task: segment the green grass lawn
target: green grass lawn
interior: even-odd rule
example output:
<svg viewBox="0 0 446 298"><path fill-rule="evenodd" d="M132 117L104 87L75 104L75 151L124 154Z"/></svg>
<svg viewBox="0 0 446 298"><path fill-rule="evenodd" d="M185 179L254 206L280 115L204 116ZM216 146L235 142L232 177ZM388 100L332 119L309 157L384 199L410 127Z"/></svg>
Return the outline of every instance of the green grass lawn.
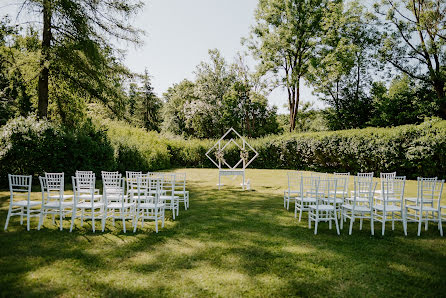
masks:
<svg viewBox="0 0 446 298"><path fill-rule="evenodd" d="M131 232L123 233L120 221L114 227L109 221L105 232L92 233L89 220L81 229L79 221L74 231L69 233L70 219L65 220L63 232L47 218L41 231L36 231L37 219L33 219L30 233L26 231L26 225L20 226L18 217L12 217L7 233L3 231L10 195L5 191L0 192L0 296L132 296L136 295L157 296L406 296L444 296L446 292L446 239L440 237L436 225L430 224L428 231L422 231L421 237L416 237L416 223L408 223L408 237L404 236L401 224L397 223L393 232L389 223L384 238L380 234L381 224L377 222L375 236L371 237L369 221L360 232L358 223L354 225L353 235L349 236L345 226L340 236L325 223L321 223L317 235L308 228L306 214L300 224L294 217L293 211L283 209L283 191L287 183L285 170L247 170L247 177L251 180L253 191L242 192L239 186L240 180L223 179L226 184L219 192L216 188L217 170L203 169L186 169L188 177L188 188L190 192L190 210L181 209L179 217L173 222L169 211L165 227L156 235L153 222L147 224L135 234ZM409 181L406 190L407 195L416 195L416 181ZM33 197L40 200L40 193L37 187Z"/></svg>

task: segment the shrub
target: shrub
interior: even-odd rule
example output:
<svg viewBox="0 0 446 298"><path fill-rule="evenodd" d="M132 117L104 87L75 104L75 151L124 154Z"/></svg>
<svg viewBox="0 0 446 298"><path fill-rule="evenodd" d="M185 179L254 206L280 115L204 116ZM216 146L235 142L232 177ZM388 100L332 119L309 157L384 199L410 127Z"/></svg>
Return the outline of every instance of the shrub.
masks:
<svg viewBox="0 0 446 298"><path fill-rule="evenodd" d="M117 169L123 173L127 170L136 171L153 171L170 168L170 156L166 140L157 133L152 131L148 132L142 128L134 127L124 122L118 121L111 121L109 120L101 123L101 127L105 130L107 130L107 134L115 150L115 154Z"/></svg>
<svg viewBox="0 0 446 298"><path fill-rule="evenodd" d="M446 121L431 120L419 125L407 125L391 128L372 128L325 132L301 133L291 133L279 136L272 135L267 137L249 140L250 144L258 151L259 157L252 163L251 168L284 169L309 170L325 172L343 171L352 173L373 171L377 176L381 172L397 171L399 175L405 175L409 178L414 179L418 176L436 176L446 178ZM175 140L168 142L172 165L176 167L215 167L206 157L205 153L215 141L207 140ZM232 166L239 158L238 149L234 146L230 146L225 152L225 158Z"/></svg>
<svg viewBox="0 0 446 298"><path fill-rule="evenodd" d="M26 118L22 117L10 120L3 128L0 137L0 184L7 184L7 174L22 174L38 176L46 172L64 172L68 179L77 170L87 169L92 170L99 176L101 170L111 170L115 168L114 159L114 150L103 131L95 129L89 121L77 129L63 128L44 120L37 120L34 115Z"/></svg>

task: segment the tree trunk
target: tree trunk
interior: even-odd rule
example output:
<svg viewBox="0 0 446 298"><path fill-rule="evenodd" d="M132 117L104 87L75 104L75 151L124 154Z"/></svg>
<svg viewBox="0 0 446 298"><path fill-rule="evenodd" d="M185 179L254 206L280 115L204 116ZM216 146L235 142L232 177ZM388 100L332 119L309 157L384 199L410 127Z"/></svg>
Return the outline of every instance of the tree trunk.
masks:
<svg viewBox="0 0 446 298"><path fill-rule="evenodd" d="M288 93L289 97L290 109L290 132L294 131L295 129L297 117L300 95L300 78L299 76L297 83L293 86L291 87L292 91Z"/></svg>
<svg viewBox="0 0 446 298"><path fill-rule="evenodd" d="M52 38L51 33L51 11L50 0L43 0L43 28L42 51L42 55L40 63L41 69L38 84L38 117L40 118L47 117L48 109L49 87L49 65L51 41Z"/></svg>

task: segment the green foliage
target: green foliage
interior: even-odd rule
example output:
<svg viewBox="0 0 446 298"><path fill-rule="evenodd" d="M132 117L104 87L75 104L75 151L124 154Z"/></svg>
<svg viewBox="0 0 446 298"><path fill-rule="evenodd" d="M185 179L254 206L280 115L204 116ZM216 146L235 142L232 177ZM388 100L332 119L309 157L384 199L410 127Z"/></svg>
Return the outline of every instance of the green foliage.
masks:
<svg viewBox="0 0 446 298"><path fill-rule="evenodd" d="M129 121L137 126L145 128L150 131L160 131L162 119L161 120L162 101L155 95L147 69L141 77L142 85L141 87L134 83L130 83L127 106L128 117Z"/></svg>
<svg viewBox="0 0 446 298"><path fill-rule="evenodd" d="M170 157L165 138L163 140L158 133L151 131L147 132L146 129L134 127L122 121L103 121L100 126L107 130L107 134L113 147L115 148L115 154L117 170L121 172L130 171L153 171L170 168Z"/></svg>
<svg viewBox="0 0 446 298"><path fill-rule="evenodd" d="M0 173L4 173L1 178L4 183L6 173L39 174L45 172L65 172L68 178L76 170L89 169L99 174L101 170L136 171L153 171L175 167L215 167L204 155L213 144L215 140L208 139L200 140L168 139L155 132L148 132L142 128L137 128L121 121L105 121L98 130L90 122L86 122L81 129L65 129L45 121L39 121L32 117L25 118L21 117L10 121L2 129L0 140ZM269 136L262 138L248 140L259 153L259 157L252 164L253 168L311 170L322 172L347 171L352 173L373 171L374 173L396 171L411 178L419 176L431 176L446 177L446 121L431 120L418 125L408 125L391 128L371 128L329 132L291 133L280 136ZM236 146L230 145L224 150L224 159L233 166L240 158L240 152Z"/></svg>
<svg viewBox="0 0 446 298"><path fill-rule="evenodd" d="M446 121L431 120L418 125L408 125L391 128L370 128L339 131L304 133L299 134L291 133L280 136L270 136L263 138L248 140L259 153L259 157L252 164L253 168L311 170L323 172L348 171L352 173L372 171L376 173L396 171L411 178L419 176L427 177L431 176L446 177ZM177 140L169 142L172 164L176 167L203 167L213 166L204 155L213 142L207 140L197 141L199 140L190 141ZM224 155L229 164L234 164L240 158L238 149L234 146L229 146Z"/></svg>
<svg viewBox="0 0 446 298"><path fill-rule="evenodd" d="M381 28L382 35L380 39L380 58L398 71L407 75L415 80L423 82L434 90L437 96L436 100L439 105L439 112L442 118L446 120L446 42L446 29L444 25L446 21L446 2L433 0L382 0L375 3L375 11L380 17L378 24Z"/></svg>
<svg viewBox="0 0 446 298"><path fill-rule="evenodd" d="M314 50L319 41L321 30L321 20L327 1L323 0L260 0L255 13L256 24L252 27L251 36L246 42L255 59L260 60L259 73L264 74L272 74L275 78L274 86L286 87L288 94L288 103L290 110L290 130L294 131L300 96L300 83L308 71L309 61L314 54Z"/></svg>
<svg viewBox="0 0 446 298"><path fill-rule="evenodd" d="M279 127L276 118L276 107L269 108L266 97L254 88L259 85L242 62L229 65L217 50L209 50L210 62L202 62L197 66L195 83L185 80L173 86L164 94L165 104L163 114L164 121L163 126L163 131L187 137L204 138L216 138L222 135L228 128L232 127L246 135L256 137L279 132Z"/></svg>
<svg viewBox="0 0 446 298"><path fill-rule="evenodd" d="M375 82L372 89L374 111L370 124L374 126L395 126L407 124L420 123L427 117L435 116L436 111L438 111L438 104L436 104L436 95L434 91L425 84L417 84L406 75L393 79L388 90L383 83Z"/></svg>
<svg viewBox="0 0 446 298"><path fill-rule="evenodd" d="M351 1L346 4L342 1L335 1L329 3L322 19L322 29L324 33L312 59L307 78L314 88L314 92L318 94L322 100L329 104L330 108L326 112L326 119L331 129L363 128L371 117L372 101L367 94L372 81L371 73L377 69L373 67L375 51L378 42L376 28L370 24L370 19L366 13L365 7L357 1Z"/></svg>
<svg viewBox="0 0 446 298"><path fill-rule="evenodd" d="M74 129L63 128L43 120L37 120L34 115L26 118L19 117L9 121L2 129L0 137L0 178L1 184L5 184L7 174L25 174L37 176L45 172L64 172L68 179L77 170L92 170L99 176L101 170L111 170L115 168L114 151L104 131L98 130L89 122L84 123L81 127Z"/></svg>

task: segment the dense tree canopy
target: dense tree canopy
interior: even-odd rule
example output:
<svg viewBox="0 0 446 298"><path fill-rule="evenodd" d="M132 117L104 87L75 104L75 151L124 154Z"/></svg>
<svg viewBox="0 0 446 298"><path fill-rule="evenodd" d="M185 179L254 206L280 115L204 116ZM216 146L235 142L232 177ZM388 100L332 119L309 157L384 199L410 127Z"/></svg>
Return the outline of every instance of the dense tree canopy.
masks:
<svg viewBox="0 0 446 298"><path fill-rule="evenodd" d="M332 130L373 126L391 126L422 122L427 117L439 116L446 119L446 53L446 2L431 0L375 0L375 10L358 0L259 0L250 36L243 42L258 65L248 65L242 55L237 55L232 63L228 63L217 49L209 50L209 58L195 67L194 80L184 80L173 85L159 98L153 87L149 68L142 74L133 73L123 64L125 52L118 48L116 40L138 45L142 32L131 25L133 18L142 6L140 1L107 0L103 1L51 0L20 1L23 7L17 19L35 20L23 26L13 25L8 17L0 18L0 125L4 125L11 118L36 114L70 128L83 127L90 117L100 120L110 118L123 121L146 130L198 138L217 138L231 126L249 137L257 137L286 130L309 131ZM269 106L267 98L270 91L278 86L286 90L287 115L277 115L277 108ZM306 98L301 98L301 84L305 82L325 105L316 110Z"/></svg>
<svg viewBox="0 0 446 298"><path fill-rule="evenodd" d="M290 113L290 131L294 130L300 98L300 87L301 81L307 73L309 63L320 36L321 28L321 19L325 9L326 1L322 0L260 0L255 14L256 23L252 29L251 36L247 43L253 54L260 62L259 72L263 74L271 73L275 75L274 86L282 86L286 88L288 95L288 105Z"/></svg>
<svg viewBox="0 0 446 298"><path fill-rule="evenodd" d="M164 129L173 133L202 138L216 138L223 134L228 128L232 127L246 135L254 137L278 132L279 126L276 120L276 108L270 108L265 96L256 91L256 87L250 82L255 82L255 79L246 79L252 75L242 65L235 63L229 66L218 50L209 50L210 62L201 62L197 67L195 72L196 76L195 82L184 81L171 87L164 95L165 102L164 111Z"/></svg>

